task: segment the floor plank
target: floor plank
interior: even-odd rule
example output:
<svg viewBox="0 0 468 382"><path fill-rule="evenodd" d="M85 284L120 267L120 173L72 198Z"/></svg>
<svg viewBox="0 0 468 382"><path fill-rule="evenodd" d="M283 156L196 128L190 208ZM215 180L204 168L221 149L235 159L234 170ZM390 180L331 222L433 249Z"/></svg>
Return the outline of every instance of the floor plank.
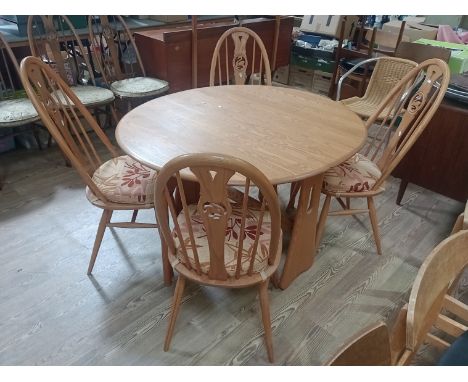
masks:
<svg viewBox="0 0 468 382"><path fill-rule="evenodd" d="M92 277L85 275L101 211L87 202L81 181L73 169L65 167L59 149L52 147L43 151L25 150L0 155L0 162L6 177L0 196L0 262L0 365L268 365L256 289L224 290L189 284L184 296L171 347L167 353L162 350L174 286L164 287L158 235L153 229L106 231ZM367 324L380 320L390 323L407 298L417 270L432 248L448 235L457 216L463 209L462 204L410 184L400 207L395 204L398 180L391 178L385 193L376 199L378 219L382 237L383 256L377 255L368 217L329 217L321 245L313 267L302 275L285 291L270 290L271 312L275 358L278 365L319 365L326 361L344 341ZM429 364L434 363L437 355L423 348L414 363ZM466 276L461 283L459 293L468 297ZM282 185L279 192L284 205L289 188ZM140 218L154 222L153 211L145 211Z"/></svg>

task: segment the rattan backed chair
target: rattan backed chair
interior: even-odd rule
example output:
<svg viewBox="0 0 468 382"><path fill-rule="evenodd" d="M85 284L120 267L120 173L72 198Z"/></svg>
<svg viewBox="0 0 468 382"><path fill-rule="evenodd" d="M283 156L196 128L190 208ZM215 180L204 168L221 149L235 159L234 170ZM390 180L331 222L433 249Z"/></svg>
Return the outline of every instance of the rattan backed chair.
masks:
<svg viewBox="0 0 468 382"><path fill-rule="evenodd" d="M166 81L146 76L146 72L137 47L134 40L131 32L124 20L121 16L101 16L88 16L89 39L93 55L95 68L108 86L114 93L116 97L126 100L128 109L131 109L131 100L136 100L141 101L156 97L168 91L169 85Z"/></svg>
<svg viewBox="0 0 468 382"><path fill-rule="evenodd" d="M83 105L97 115L102 107L108 116L113 116L116 122L116 116L113 104L115 98L113 92L97 84L91 64L88 52L85 48L73 25L67 16L29 16L27 25L29 45L32 55L38 57L50 66L67 83Z"/></svg>
<svg viewBox="0 0 468 382"><path fill-rule="evenodd" d="M272 334L269 309L268 290L269 280L278 267L281 255L282 240L279 201L274 189L264 174L252 165L240 159L214 154L187 154L172 159L160 170L154 193L157 218L160 223L160 231L169 248L169 260L173 267L179 274L175 291L170 321L164 346L165 352L169 348L186 280L205 285L229 288L240 288L258 285L268 359L273 362ZM248 197L251 187L259 188L263 195L262 202ZM188 192L183 180L190 180L199 186L199 192ZM234 183L241 188L242 192L231 187Z"/></svg>
<svg viewBox="0 0 468 382"><path fill-rule="evenodd" d="M448 65L440 59L432 59L423 62L414 68L401 79L399 83L390 90L383 101L366 123L367 128L374 127L377 133L369 139L362 151L341 164L328 170L325 174L322 192L326 195L317 230L317 242L319 242L324 229L326 220L328 215L351 215L361 213L369 213L378 253L382 254L376 211L374 203L374 197L383 192L387 178L423 132L442 101L450 79ZM365 198L367 202L367 208L351 209L351 200L355 198ZM331 197L336 199L343 209L329 212Z"/></svg>
<svg viewBox="0 0 468 382"><path fill-rule="evenodd" d="M236 85L253 84L261 84L272 85L271 71L267 52L261 39L253 30L243 27L234 27L224 32L219 39L215 47L212 58L210 72L210 86L219 85L228 85L232 83Z"/></svg>
<svg viewBox="0 0 468 382"><path fill-rule="evenodd" d="M367 64L372 61L376 61L370 80L365 93L363 97L353 97L342 100L341 101L345 106L357 114L363 119L367 119L374 114L387 95L398 82L412 69L417 66L416 62L404 59L391 57L381 57L363 61L356 65L340 78L337 93L337 100L339 100L342 85L343 81L359 67ZM384 109L378 118L382 119L387 114L388 109Z"/></svg>
<svg viewBox="0 0 468 382"><path fill-rule="evenodd" d="M153 186L156 176L156 172L127 156L121 156L92 116L61 77L39 58L27 56L21 63L21 78L26 91L43 122L64 154L78 173L86 186L86 196L93 205L103 210L89 263L88 274L92 272L106 227L137 228L158 228L157 224L136 222L138 210L154 208L153 199ZM114 210L131 210L133 214L130 222L110 222ZM170 272L166 256L163 252L164 270ZM97 147L96 141L102 143L102 151ZM165 273L166 281L170 280L170 274ZM96 140L87 132L95 134Z"/></svg>

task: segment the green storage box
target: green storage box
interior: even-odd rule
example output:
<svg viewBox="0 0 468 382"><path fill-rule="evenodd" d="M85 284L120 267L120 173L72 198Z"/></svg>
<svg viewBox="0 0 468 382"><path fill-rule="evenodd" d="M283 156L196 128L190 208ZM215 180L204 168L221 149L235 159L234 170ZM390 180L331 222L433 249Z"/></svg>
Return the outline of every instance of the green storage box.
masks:
<svg viewBox="0 0 468 382"><path fill-rule="evenodd" d="M419 39L414 42L421 44L441 47L446 48L451 50L451 56L449 62L449 67L452 74L460 74L468 71L468 45L452 43L440 41L425 39Z"/></svg>
<svg viewBox="0 0 468 382"><path fill-rule="evenodd" d="M314 70L318 70L329 73L333 73L335 66L335 61L317 57L309 57L302 55L293 52L291 56L291 64L308 69Z"/></svg>

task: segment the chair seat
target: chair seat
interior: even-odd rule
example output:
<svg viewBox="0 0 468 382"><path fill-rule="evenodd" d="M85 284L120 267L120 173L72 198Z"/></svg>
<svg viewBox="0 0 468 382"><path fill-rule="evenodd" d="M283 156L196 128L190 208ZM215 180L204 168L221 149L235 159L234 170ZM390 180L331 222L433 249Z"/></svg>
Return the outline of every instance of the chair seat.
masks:
<svg viewBox="0 0 468 382"><path fill-rule="evenodd" d="M157 174L155 170L145 166L128 156L124 155L112 159L102 164L94 173L92 179L96 184L99 189L106 197L109 200L116 203L135 204L144 204L153 203L154 183Z"/></svg>
<svg viewBox="0 0 468 382"><path fill-rule="evenodd" d="M232 213L227 224L225 235L224 253L226 270L230 276L234 276L236 271L237 263L238 240L240 233L241 224L242 208L240 203L232 202ZM206 231L196 205L189 205L188 208L201 269L203 273L207 274L210 266L210 251ZM249 253L253 248L256 235L257 224L260 213L259 209L248 208L247 218L245 224L241 266L241 275L247 274L250 264ZM265 211L262 223L260 236L257 249L258 254L253 265L253 272L257 274L268 266L269 248L271 236L271 220L269 212ZM195 260L184 212L182 211L177 218L181 231L187 253L191 266L195 267ZM174 240L177 245L177 252L176 256L181 263L185 263L181 246L179 240ZM177 239L177 234L174 228L172 234Z"/></svg>
<svg viewBox="0 0 468 382"><path fill-rule="evenodd" d="M112 102L115 98L113 92L110 90L105 88L94 86L88 86L78 85L70 88L77 97L83 104L84 106L88 107L102 105ZM65 100L64 93L58 92L58 98L63 105L69 104ZM67 101L72 104L71 100ZM55 98L55 92L54 95Z"/></svg>
<svg viewBox="0 0 468 382"><path fill-rule="evenodd" d="M130 98L134 97L138 97L155 96L160 94L166 92L169 88L168 82L158 79L147 77L135 77L113 82L109 88L117 95L121 97L126 97Z"/></svg>
<svg viewBox="0 0 468 382"><path fill-rule="evenodd" d="M370 190L381 176L381 172L376 164L361 154L357 153L352 157L339 165L330 169L325 173L323 187L326 191L333 192L361 192Z"/></svg>
<svg viewBox="0 0 468 382"><path fill-rule="evenodd" d="M0 127L13 127L22 125L33 122L39 119L38 113L34 107L29 99L25 98L19 98L21 99L4 100L0 101Z"/></svg>
<svg viewBox="0 0 468 382"><path fill-rule="evenodd" d="M360 116L360 117L367 118L371 117L377 110L380 105L381 100L377 99L369 99L357 97L352 97L339 101L343 104L348 108ZM380 114L379 119L383 119L387 115L390 113L390 107L386 107Z"/></svg>

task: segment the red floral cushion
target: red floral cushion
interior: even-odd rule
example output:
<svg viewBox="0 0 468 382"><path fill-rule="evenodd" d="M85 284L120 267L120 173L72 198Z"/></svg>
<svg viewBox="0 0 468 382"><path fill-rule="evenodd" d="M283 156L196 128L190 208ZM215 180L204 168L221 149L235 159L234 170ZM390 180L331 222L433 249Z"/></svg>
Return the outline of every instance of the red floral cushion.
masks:
<svg viewBox="0 0 468 382"><path fill-rule="evenodd" d="M145 204L153 202L154 183L157 172L126 155L114 158L101 165L94 173L92 179L96 184L100 191L112 202L129 204Z"/></svg>
<svg viewBox="0 0 468 382"><path fill-rule="evenodd" d="M230 276L234 276L236 271L237 263L238 241L240 232L242 212L240 204L232 203L232 213L226 226L224 252L226 271ZM208 273L210 266L210 253L206 230L201 217L198 212L196 205L189 205L188 207L194 236L201 269L204 274ZM241 270L240 275L246 274L250 265L250 252L252 251L257 232L257 225L260 214L259 210L249 208L247 214L244 232L244 238L242 251ZM265 211L260 229L260 235L257 249L257 253L253 267L253 272L256 273L260 272L268 266L269 246L271 235L271 220L269 212ZM177 220L180 226L185 246L190 263L195 269L195 259L185 216L183 210L178 216ZM180 262L184 263L184 258L180 242L174 228L173 233L177 249L177 256Z"/></svg>
<svg viewBox="0 0 468 382"><path fill-rule="evenodd" d="M352 157L339 165L328 170L325 174L323 186L324 189L331 192L360 192L370 190L381 176L381 172L376 164L361 154L357 153Z"/></svg>

